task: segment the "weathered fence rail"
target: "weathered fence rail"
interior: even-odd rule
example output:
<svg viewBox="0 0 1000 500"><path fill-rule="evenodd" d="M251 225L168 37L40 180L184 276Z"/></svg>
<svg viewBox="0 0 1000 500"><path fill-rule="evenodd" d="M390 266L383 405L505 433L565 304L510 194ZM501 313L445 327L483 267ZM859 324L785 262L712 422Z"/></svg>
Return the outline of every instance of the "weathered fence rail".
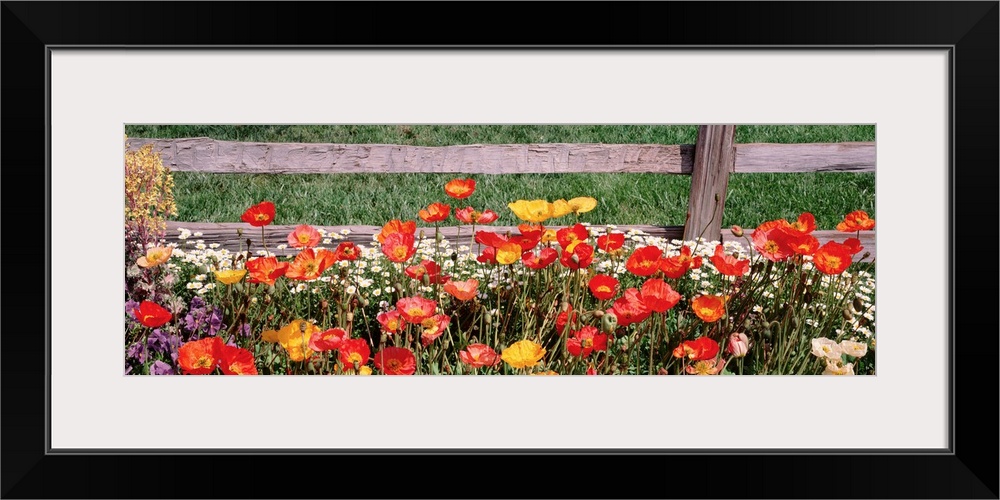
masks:
<svg viewBox="0 0 1000 500"><path fill-rule="evenodd" d="M178 172L284 174L399 173L509 174L540 173L654 173L692 175L687 221L684 226L618 226L622 230L636 228L653 235L675 239L693 239L701 235L710 241L735 239L721 225L729 176L738 173L874 172L876 159L875 142L789 144L734 144L735 125L707 125L699 127L696 145L624 144L535 144L469 145L434 147L374 144L271 143L219 141L208 138L161 139L129 138L129 146L135 150L151 142L167 167ZM254 245L259 244L260 230L241 223L169 222L167 238L176 239L178 227L203 232L201 239L234 250L249 237ZM371 243L373 234L380 228L373 226L325 226L329 233L351 228L350 240L359 243ZM270 226L264 229L267 240L281 243L294 226ZM845 238L846 234L833 231L816 231L816 236L822 242ZM875 255L875 236L862 233L862 243L871 255ZM456 226L444 229L445 238L457 233ZM237 236L237 228L244 228L243 236Z"/></svg>

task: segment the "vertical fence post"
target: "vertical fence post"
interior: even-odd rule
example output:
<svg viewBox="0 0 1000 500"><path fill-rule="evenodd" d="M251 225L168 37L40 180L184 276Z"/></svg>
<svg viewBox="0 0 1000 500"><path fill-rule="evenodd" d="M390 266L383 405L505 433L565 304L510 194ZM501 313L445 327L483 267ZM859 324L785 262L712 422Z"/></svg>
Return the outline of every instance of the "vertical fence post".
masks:
<svg viewBox="0 0 1000 500"><path fill-rule="evenodd" d="M708 240L721 240L721 224L727 189L729 174L734 171L735 160L734 134L736 125L699 125L697 138L689 199L688 217L685 223L684 240L694 240L700 236Z"/></svg>

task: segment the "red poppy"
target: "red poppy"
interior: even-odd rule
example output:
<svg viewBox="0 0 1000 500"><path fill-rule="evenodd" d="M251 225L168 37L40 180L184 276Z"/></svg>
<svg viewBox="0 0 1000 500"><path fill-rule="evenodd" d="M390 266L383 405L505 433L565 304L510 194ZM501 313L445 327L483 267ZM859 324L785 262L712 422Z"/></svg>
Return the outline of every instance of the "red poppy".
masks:
<svg viewBox="0 0 1000 500"><path fill-rule="evenodd" d="M619 282L616 278L608 275L598 274L591 278L588 283L588 287L593 295L600 300L605 300L613 298L616 295Z"/></svg>
<svg viewBox="0 0 1000 500"><path fill-rule="evenodd" d="M442 335L450 322L450 316L439 314L425 319L421 323L421 325L424 329L421 335L421 342L423 346L427 346Z"/></svg>
<svg viewBox="0 0 1000 500"><path fill-rule="evenodd" d="M707 337L700 337L694 340L683 341L678 347L673 350L673 356L677 358L686 358L692 361L701 361L715 358L721 348L718 342Z"/></svg>
<svg viewBox="0 0 1000 500"><path fill-rule="evenodd" d="M288 279L303 280L313 280L319 278L321 274L335 262L335 253L325 249L316 250L308 248L299 252L294 261L288 265L285 275Z"/></svg>
<svg viewBox="0 0 1000 500"><path fill-rule="evenodd" d="M450 278L447 276L442 276L440 266L436 263L430 260L423 260L418 264L413 266L409 266L405 268L406 275L416 280L421 281L426 276L429 284L441 284L447 282Z"/></svg>
<svg viewBox="0 0 1000 500"><path fill-rule="evenodd" d="M626 263L626 269L630 272L638 276L649 276L653 274L658 270L660 261L662 256L662 250L655 246L644 246L636 249L628 259Z"/></svg>
<svg viewBox="0 0 1000 500"><path fill-rule="evenodd" d="M187 342L178 348L178 356L177 360L184 374L197 375L209 374L218 366L221 361L223 343L220 337L210 337L199 340Z"/></svg>
<svg viewBox="0 0 1000 500"><path fill-rule="evenodd" d="M854 255L861 252L864 248L861 244L860 240L852 237L845 240L843 244L847 247L851 254Z"/></svg>
<svg viewBox="0 0 1000 500"><path fill-rule="evenodd" d="M673 289L669 284L658 278L654 278L646 281L643 285L640 294L644 304L652 311L662 313L674 307L681 300L681 295Z"/></svg>
<svg viewBox="0 0 1000 500"><path fill-rule="evenodd" d="M392 310L380 313L375 317L382 327L382 331L390 335L400 332L405 325L405 322L401 316L400 312L397 310Z"/></svg>
<svg viewBox="0 0 1000 500"><path fill-rule="evenodd" d="M414 235L416 231L416 225L415 221L406 221L404 222L398 219L393 219L385 224L377 236L378 243L383 243L388 236L395 233L400 233Z"/></svg>
<svg viewBox="0 0 1000 500"><path fill-rule="evenodd" d="M628 288L622 296L613 303L612 307L608 312L614 313L618 320L618 325L623 327L635 323L639 323L648 318L652 311L647 307L638 290L634 288Z"/></svg>
<svg viewBox="0 0 1000 500"><path fill-rule="evenodd" d="M602 235L597 238L597 246L598 248L607 252L611 252L620 249L624 244L624 234L620 233L612 233L610 234Z"/></svg>
<svg viewBox="0 0 1000 500"><path fill-rule="evenodd" d="M366 340L358 338L356 339L347 339L342 341L339 347L339 356L338 358L345 368L355 368L355 362L357 367L363 366L368 362L370 354L370 349Z"/></svg>
<svg viewBox="0 0 1000 500"><path fill-rule="evenodd" d="M875 222L865 211L857 210L846 215L843 221L837 224L836 229L842 232L853 232L865 230L872 230L875 226Z"/></svg>
<svg viewBox="0 0 1000 500"><path fill-rule="evenodd" d="M496 248L488 246L483 248L482 253L477 257L477 261L481 263L488 264L497 264L496 255Z"/></svg>
<svg viewBox="0 0 1000 500"><path fill-rule="evenodd" d="M303 224L304 225L299 225L288 235L287 240L290 247L297 248L307 248L317 246L321 240L321 235L316 229L309 225Z"/></svg>
<svg viewBox="0 0 1000 500"><path fill-rule="evenodd" d="M167 323L172 319L172 315L168 310L153 302L149 301L142 301L137 309L133 309L132 313L136 320L144 326L151 328L157 328Z"/></svg>
<svg viewBox="0 0 1000 500"><path fill-rule="evenodd" d="M486 231L477 231L475 234L475 242L491 247L497 248L509 242L509 238L494 232Z"/></svg>
<svg viewBox="0 0 1000 500"><path fill-rule="evenodd" d="M431 204L425 209L419 210L418 215L424 222L433 223L443 221L447 219L450 214L451 206L436 202Z"/></svg>
<svg viewBox="0 0 1000 500"><path fill-rule="evenodd" d="M789 230L791 226L787 221L783 219L778 220L768 221L763 223L755 229L751 236L754 246L759 253L766 258L774 262L783 261L795 253L789 241Z"/></svg>
<svg viewBox="0 0 1000 500"><path fill-rule="evenodd" d="M659 268L667 278L678 279L684 276L688 270L700 268L702 264L702 260L701 256L692 257L691 247L683 246L679 255L670 256L661 258Z"/></svg>
<svg viewBox="0 0 1000 500"><path fill-rule="evenodd" d="M540 241L542 233L538 232L536 233L530 233L526 235L524 234L511 236L508 241L508 243L514 243L519 245L522 253L531 250L537 246Z"/></svg>
<svg viewBox="0 0 1000 500"><path fill-rule="evenodd" d="M556 233L557 241L564 250L572 252L577 244L586 241L589 237L589 233L586 227L579 223L573 226L560 229Z"/></svg>
<svg viewBox="0 0 1000 500"><path fill-rule="evenodd" d="M289 262L279 262L275 256L268 257L260 257L248 260L246 263L246 268L249 272L248 282L252 283L264 283L268 285L274 285L277 278L284 276L289 265Z"/></svg>
<svg viewBox="0 0 1000 500"><path fill-rule="evenodd" d="M567 349L571 355L584 357L595 351L601 352L607 350L608 340L608 335L603 333L599 333L598 329L590 325L582 327L581 330L572 332L572 334L567 340Z"/></svg>
<svg viewBox="0 0 1000 500"><path fill-rule="evenodd" d="M853 255L850 247L844 244L833 241L829 241L818 249L813 256L813 262L817 269L826 274L831 275L838 275L845 271L851 264Z"/></svg>
<svg viewBox="0 0 1000 500"><path fill-rule="evenodd" d="M803 212L795 222L790 223L790 229L802 234L810 234L816 229L815 217L810 212Z"/></svg>
<svg viewBox="0 0 1000 500"><path fill-rule="evenodd" d="M522 254L521 259L523 264L527 267L537 270L542 269L553 263L558 257L558 252L552 248L542 248L537 254L533 252L526 252Z"/></svg>
<svg viewBox="0 0 1000 500"><path fill-rule="evenodd" d="M455 218L466 224L490 224L498 219L498 214L488 209L481 212L477 211L471 207L466 207L455 212Z"/></svg>
<svg viewBox="0 0 1000 500"><path fill-rule="evenodd" d="M726 298L718 295L700 295L692 300L691 307L694 313L702 320L710 323L719 320L725 312L725 308Z"/></svg>
<svg viewBox="0 0 1000 500"><path fill-rule="evenodd" d="M356 260L360 257L360 252L357 246L352 242L346 241L340 243L334 252L337 261L345 260L352 261Z"/></svg>
<svg viewBox="0 0 1000 500"><path fill-rule="evenodd" d="M454 179L445 184L444 189L447 195L453 198L460 199L468 198L475 191L476 181L470 178L468 179Z"/></svg>
<svg viewBox="0 0 1000 500"><path fill-rule="evenodd" d="M390 261L400 263L408 261L413 256L416 251L414 235L400 232L389 234L382 243L381 249L383 253Z"/></svg>
<svg viewBox="0 0 1000 500"><path fill-rule="evenodd" d="M220 355L220 368L225 375L257 375L258 373L253 355L249 350L229 345L222 345Z"/></svg>
<svg viewBox="0 0 1000 500"><path fill-rule="evenodd" d="M571 305L565 310L560 312L557 316L555 324L557 334L562 335L566 330L567 324L574 325L577 321L578 317L577 313L573 310Z"/></svg>
<svg viewBox="0 0 1000 500"><path fill-rule="evenodd" d="M327 330L314 332L309 340L308 345L309 349L318 352L324 352L338 349L344 340L348 340L348 333L342 328L332 328Z"/></svg>
<svg viewBox="0 0 1000 500"><path fill-rule="evenodd" d="M275 205L269 201L264 201L247 209L241 216L241 220L250 224L256 227L261 227L269 224L275 219Z"/></svg>
<svg viewBox="0 0 1000 500"><path fill-rule="evenodd" d="M414 353L410 350L405 348L388 346L384 348L374 355L374 363L375 367L387 375L411 375L415 373L416 367L416 362Z"/></svg>
<svg viewBox="0 0 1000 500"><path fill-rule="evenodd" d="M490 367L497 365L501 362L501 358L495 350L484 344L477 343L470 344L463 350L459 351L459 357L461 362L475 368Z"/></svg>
<svg viewBox="0 0 1000 500"><path fill-rule="evenodd" d="M436 301L419 297L406 297L399 300L396 305L398 310L407 323L420 324L424 320L434 315L437 305Z"/></svg>
<svg viewBox="0 0 1000 500"><path fill-rule="evenodd" d="M542 239L546 231L543 225L539 224L526 223L522 223L517 226L520 233L522 235L529 238L538 238L538 241Z"/></svg>
<svg viewBox="0 0 1000 500"><path fill-rule="evenodd" d="M467 301L476 296L479 283L477 279L469 279L464 281L449 280L443 287L444 291L450 294L460 301Z"/></svg>
<svg viewBox="0 0 1000 500"><path fill-rule="evenodd" d="M563 251L560 257L560 263L564 266L572 270L586 268L592 263L594 248L586 243L578 243L572 251Z"/></svg>
<svg viewBox="0 0 1000 500"><path fill-rule="evenodd" d="M740 260L730 255L725 255L723 245L716 245L714 255L709 258L712 263L721 274L729 276L742 276L750 272L749 260Z"/></svg>

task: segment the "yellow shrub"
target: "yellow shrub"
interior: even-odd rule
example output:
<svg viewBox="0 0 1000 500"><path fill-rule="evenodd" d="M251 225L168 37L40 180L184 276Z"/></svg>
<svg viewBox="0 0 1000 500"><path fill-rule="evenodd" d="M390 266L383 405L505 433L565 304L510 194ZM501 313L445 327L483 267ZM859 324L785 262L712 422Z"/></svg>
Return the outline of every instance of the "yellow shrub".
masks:
<svg viewBox="0 0 1000 500"><path fill-rule="evenodd" d="M148 242L155 242L165 235L167 217L178 214L172 192L174 183L170 169L164 166L160 154L152 152L152 144L148 144L135 151L129 151L128 139L126 135L125 156L125 220L126 238L144 247Z"/></svg>

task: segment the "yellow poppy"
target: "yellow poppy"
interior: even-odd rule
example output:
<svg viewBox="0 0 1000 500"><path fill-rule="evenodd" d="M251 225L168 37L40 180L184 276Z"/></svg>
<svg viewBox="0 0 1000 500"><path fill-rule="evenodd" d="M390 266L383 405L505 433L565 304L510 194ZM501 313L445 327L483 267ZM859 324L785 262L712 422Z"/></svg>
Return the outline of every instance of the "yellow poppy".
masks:
<svg viewBox="0 0 1000 500"><path fill-rule="evenodd" d="M597 204L597 200L591 197L577 197L568 201L568 205L573 213L578 214L589 212L595 208Z"/></svg>
<svg viewBox="0 0 1000 500"><path fill-rule="evenodd" d="M496 254L496 258L497 262L503 265L509 265L519 260L522 253L522 247L516 243L506 243L497 249Z"/></svg>
<svg viewBox="0 0 1000 500"><path fill-rule="evenodd" d="M247 269L240 269L236 270L231 270L213 271L218 281L227 285L231 285L240 281L247 273Z"/></svg>
<svg viewBox="0 0 1000 500"><path fill-rule="evenodd" d="M552 217L555 218L561 217L573 212L571 205L564 199L559 199L552 203L553 207L553 212Z"/></svg>
<svg viewBox="0 0 1000 500"><path fill-rule="evenodd" d="M545 200L538 199L529 201L523 200L518 200L508 205L508 206L518 218L527 222L538 223L544 222L553 216L553 205Z"/></svg>
<svg viewBox="0 0 1000 500"><path fill-rule="evenodd" d="M517 342L502 351L501 358L510 365L515 368L526 368L535 366L542 358L545 355L546 351L542 346L532 341L526 339Z"/></svg>
<svg viewBox="0 0 1000 500"><path fill-rule="evenodd" d="M278 341L288 354L291 361L302 361L312 355L313 351L308 347L309 341L313 334L321 331L316 325L304 320L295 320L281 329L278 333Z"/></svg>

